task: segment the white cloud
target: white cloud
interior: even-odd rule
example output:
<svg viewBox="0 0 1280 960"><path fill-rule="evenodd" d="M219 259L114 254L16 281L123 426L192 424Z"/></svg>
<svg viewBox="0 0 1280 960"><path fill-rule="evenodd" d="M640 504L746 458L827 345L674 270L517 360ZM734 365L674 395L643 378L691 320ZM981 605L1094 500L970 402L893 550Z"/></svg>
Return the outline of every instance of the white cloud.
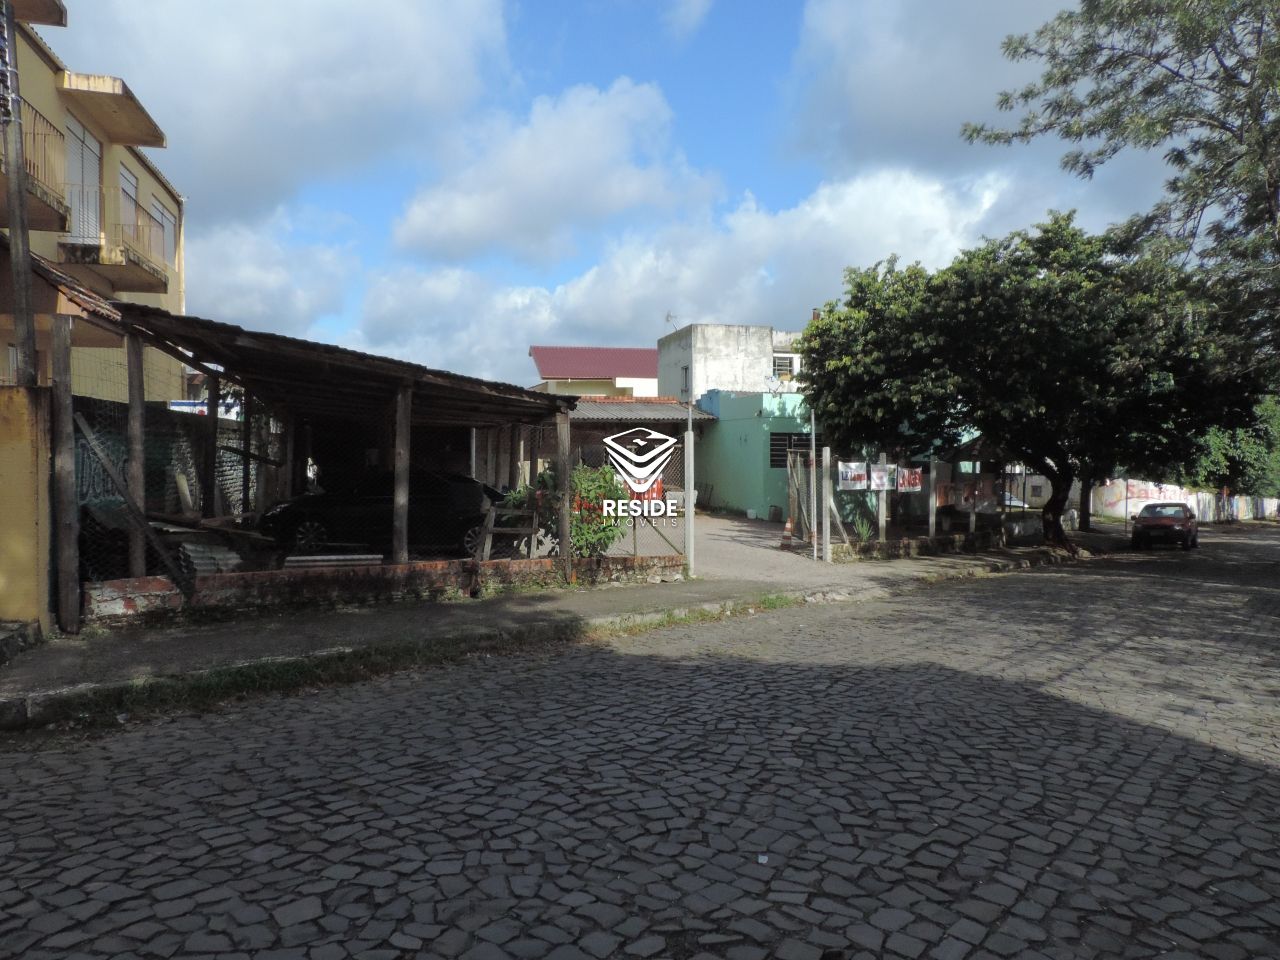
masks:
<svg viewBox="0 0 1280 960"><path fill-rule="evenodd" d="M287 199L302 181L348 173L393 151L432 140L445 121L461 114L483 94L487 73L506 70L506 39L502 0L252 0L100 0L69 5L69 28L44 32L75 71L121 74L168 135L170 146L156 160L190 199L192 214L207 221L261 215Z"/></svg>
<svg viewBox="0 0 1280 960"><path fill-rule="evenodd" d="M686 39L698 30L711 8L713 0L670 0L664 19L668 32L678 40Z"/></svg>
<svg viewBox="0 0 1280 960"><path fill-rule="evenodd" d="M281 210L264 220L253 224L233 223L188 237L186 245L187 310L191 314L242 325L248 328L306 338L318 318L342 310L345 285L352 273L353 252L334 246L296 242L291 221Z"/></svg>
<svg viewBox="0 0 1280 960"><path fill-rule="evenodd" d="M937 267L977 240L1006 184L989 178L953 184L903 171L887 170L823 184L796 207L771 213L748 196L724 218L664 228L650 235L634 235L614 243L595 267L556 287L506 287L462 268L396 271L379 276L372 282L352 345L443 368L527 385L535 379L526 348L533 343L649 345L664 332L663 318L669 310L683 321L766 324L785 329L803 328L812 307L840 294L845 266L868 265L893 253Z"/></svg>
<svg viewBox="0 0 1280 960"><path fill-rule="evenodd" d="M453 172L416 195L395 229L396 240L404 247L437 257L460 259L494 250L510 251L535 262L549 262L572 251L576 231L597 228L622 216L676 210L689 201L705 201L713 187L708 180L692 172L670 145L671 112L659 88L621 78L604 91L588 85L572 87L556 97L537 97L526 122L516 125L506 118L496 119L476 134L476 145L461 158Z"/></svg>

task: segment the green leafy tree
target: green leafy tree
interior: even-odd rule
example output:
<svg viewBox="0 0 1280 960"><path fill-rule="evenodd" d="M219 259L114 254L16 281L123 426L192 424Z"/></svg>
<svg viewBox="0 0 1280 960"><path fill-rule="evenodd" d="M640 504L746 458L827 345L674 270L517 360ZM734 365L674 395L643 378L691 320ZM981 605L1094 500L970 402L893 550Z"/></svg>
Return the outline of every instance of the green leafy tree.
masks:
<svg viewBox="0 0 1280 960"><path fill-rule="evenodd" d="M1205 489L1220 490L1224 488L1248 496L1271 497L1280 496L1280 403L1272 396L1261 401L1255 411L1255 422L1251 425L1234 429L1211 428L1199 441L1193 461L1176 477L1182 484Z"/></svg>
<svg viewBox="0 0 1280 960"><path fill-rule="evenodd" d="M1063 167L1086 177L1125 148L1162 149L1171 173L1161 202L1129 225L1139 235L1155 231L1195 246L1206 259L1223 264L1254 290L1274 293L1280 254L1280 8L1274 0L1081 0L1079 9L1063 11L1032 34L1006 37L1003 53L1014 61L1040 61L1044 68L1041 78L1021 89L1001 93L997 104L1004 110L1024 112L1013 130L968 123L963 132L968 140L992 143L1024 142L1049 134L1080 145L1063 156Z"/></svg>
<svg viewBox="0 0 1280 960"><path fill-rule="evenodd" d="M1048 478L1053 488L1044 512L1045 539L1065 543L1061 520L1073 480L1099 478L1119 464L1187 462L1197 439L1210 427L1244 423L1261 387L1239 380L1234 369L1245 344L1218 328L1217 315L1199 302L1184 273L1159 260L1120 258L1111 239L1085 234L1068 215L1052 214L1047 223L962 253L950 266L931 275L916 265L900 271L895 265L848 272L845 300L825 307L802 336L806 389L829 435L842 445L870 441L892 445L894 436L918 450L934 441L953 442L965 429L976 429L1010 455Z"/></svg>

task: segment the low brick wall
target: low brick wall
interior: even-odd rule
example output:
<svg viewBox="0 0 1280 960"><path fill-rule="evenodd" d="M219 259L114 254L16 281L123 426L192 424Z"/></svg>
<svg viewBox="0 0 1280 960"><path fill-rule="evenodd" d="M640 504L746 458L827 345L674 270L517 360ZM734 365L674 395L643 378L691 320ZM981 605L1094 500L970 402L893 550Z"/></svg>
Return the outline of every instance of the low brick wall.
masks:
<svg viewBox="0 0 1280 960"><path fill-rule="evenodd" d="M562 566L556 559L475 561L465 560L418 562L400 565L373 565L356 567L298 569L220 574L197 577L191 602L184 604L182 595L170 579L156 576L84 584L83 594L84 621L108 624L142 620L163 620L182 612L223 612L280 607L390 602L409 599L444 600L521 590L564 587ZM576 583L587 584L675 579L683 575L684 558L680 556L579 558L574 561Z"/></svg>
<svg viewBox="0 0 1280 960"><path fill-rule="evenodd" d="M887 559L973 552L1001 545L1003 541L996 531L980 530L973 534L963 533L938 536L931 539L927 537L895 539L882 542L876 541L856 542L832 545L832 558L834 562L852 562L862 560Z"/></svg>

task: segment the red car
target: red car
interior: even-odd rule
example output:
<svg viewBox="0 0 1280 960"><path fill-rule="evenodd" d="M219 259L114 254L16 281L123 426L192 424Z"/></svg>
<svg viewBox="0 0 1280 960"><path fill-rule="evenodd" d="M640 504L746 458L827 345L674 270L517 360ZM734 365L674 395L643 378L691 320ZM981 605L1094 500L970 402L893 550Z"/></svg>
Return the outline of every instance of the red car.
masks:
<svg viewBox="0 0 1280 960"><path fill-rule="evenodd" d="M1133 518L1132 545L1134 549L1150 549L1154 543L1179 543L1184 550L1198 547L1198 529L1194 513L1184 503L1153 503L1145 506Z"/></svg>

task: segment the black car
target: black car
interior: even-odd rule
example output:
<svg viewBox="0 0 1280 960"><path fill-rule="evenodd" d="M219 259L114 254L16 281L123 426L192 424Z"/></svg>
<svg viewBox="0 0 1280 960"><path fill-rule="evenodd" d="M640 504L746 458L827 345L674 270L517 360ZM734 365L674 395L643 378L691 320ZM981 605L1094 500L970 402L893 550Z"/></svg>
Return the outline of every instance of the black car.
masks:
<svg viewBox="0 0 1280 960"><path fill-rule="evenodd" d="M263 513L258 530L275 539L283 549L296 553L311 554L333 549L360 547L390 548L392 537L394 477L390 474L377 474L348 485L337 484L324 492L308 493L275 505ZM468 476L441 472L415 471L410 476L408 523L409 546L472 554L478 544L485 516L491 504L503 498L500 492Z"/></svg>

